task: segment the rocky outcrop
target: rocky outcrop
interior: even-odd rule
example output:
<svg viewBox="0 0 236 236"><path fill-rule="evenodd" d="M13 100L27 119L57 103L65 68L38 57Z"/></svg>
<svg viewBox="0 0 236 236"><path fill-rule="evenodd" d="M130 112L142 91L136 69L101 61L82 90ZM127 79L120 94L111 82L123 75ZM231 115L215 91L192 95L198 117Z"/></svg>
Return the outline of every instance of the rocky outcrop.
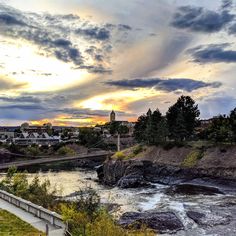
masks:
<svg viewBox="0 0 236 236"><path fill-rule="evenodd" d="M222 215L210 213L203 213L195 211L189 211L185 214L190 218L196 223L201 226L206 227L210 227L218 225L225 225L229 224L231 220L230 216L226 215Z"/></svg>
<svg viewBox="0 0 236 236"><path fill-rule="evenodd" d="M147 182L154 182L164 184L174 185L189 181L198 178L221 179L225 179L229 180L230 177L236 177L235 169L226 168L197 168L199 167L192 168L188 168L176 166L168 165L161 165L157 163L151 161L141 160L107 160L97 171L99 180L104 184L112 186L117 185L123 188L144 186L147 185Z"/></svg>
<svg viewBox="0 0 236 236"><path fill-rule="evenodd" d="M166 190L166 193L170 195L180 194L189 195L196 195L200 194L207 195L224 194L219 188L210 186L191 184L181 184L173 186L172 186Z"/></svg>
<svg viewBox="0 0 236 236"><path fill-rule="evenodd" d="M143 213L137 212L127 212L122 215L118 223L122 226L128 228L140 229L142 226L146 226L147 228L151 229L160 234L163 233L175 233L180 230L181 230L185 229L182 223L176 215L172 212L141 212Z"/></svg>

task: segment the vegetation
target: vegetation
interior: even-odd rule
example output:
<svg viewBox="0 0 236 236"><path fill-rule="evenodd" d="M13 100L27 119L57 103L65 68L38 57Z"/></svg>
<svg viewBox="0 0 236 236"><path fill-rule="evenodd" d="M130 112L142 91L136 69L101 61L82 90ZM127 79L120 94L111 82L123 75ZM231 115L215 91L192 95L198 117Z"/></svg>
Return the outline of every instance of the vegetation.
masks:
<svg viewBox="0 0 236 236"><path fill-rule="evenodd" d="M198 106L192 98L188 96L181 96L174 105L169 108L165 116L163 116L157 108L153 113L150 108L146 115L142 115L139 117L135 126L134 135L135 138L138 143L143 143L149 145L162 145L164 149L168 150L175 146L181 147L190 141L204 141L218 143L231 144L236 142L236 108L230 112L228 116L224 115L220 115L209 120L210 125L202 126L199 120L200 110L199 112Z"/></svg>
<svg viewBox="0 0 236 236"><path fill-rule="evenodd" d="M62 146L62 147L58 149L57 153L62 156L71 156L75 155L75 151L71 148L67 146Z"/></svg>
<svg viewBox="0 0 236 236"><path fill-rule="evenodd" d="M190 153L187 156L184 160L182 164L183 167L192 167L196 165L199 159L200 160L203 156L203 151L199 149L198 150L194 150Z"/></svg>
<svg viewBox="0 0 236 236"><path fill-rule="evenodd" d="M42 232L41 232L34 228L29 224L21 220L21 219L14 215L4 210L1 210L0 208L0 236L5 236L9 235L14 236L31 236L46 235Z"/></svg>
<svg viewBox="0 0 236 236"><path fill-rule="evenodd" d="M101 134L100 132L96 132L92 130L94 129L88 128L82 128L81 127L79 136L80 144L85 146L89 148L94 147L103 147L104 145Z"/></svg>
<svg viewBox="0 0 236 236"><path fill-rule="evenodd" d="M187 139L193 135L194 134L194 130L198 124L199 123L198 118L200 114L198 107L199 106L195 104L195 102L191 97L187 96L181 96L174 105L169 108L166 115L169 131L169 137L175 140L176 141L182 141Z"/></svg>
<svg viewBox="0 0 236 236"><path fill-rule="evenodd" d="M35 176L33 180L29 183L28 179L27 178L26 172L22 173L18 172L16 168L12 167L11 169L10 167L6 176L0 183L0 189L2 189L17 196L21 197L34 203L43 206L43 207L53 209L55 202L57 192L55 187L53 190L52 189L49 180L46 180L42 182L40 181L38 176Z"/></svg>
<svg viewBox="0 0 236 236"><path fill-rule="evenodd" d="M13 194L49 209L56 211L63 216L64 221L68 224L69 231L75 236L108 236L112 235L117 236L154 236L153 232L145 228L138 231L134 230L135 229L126 230L119 226L105 208L100 204L100 198L94 190L90 189L80 191L75 201L71 202L67 202L56 200L57 191L55 190L51 191L50 183L48 180L40 183L39 178L36 176L29 184L26 173L21 173L17 172L16 168L10 168L4 180L0 182L0 188ZM15 232L9 235L35 235L31 228L20 226L24 223L11 223L14 221L8 220L11 224L8 226L1 223L2 219L0 214L0 232ZM21 234L22 228L26 230Z"/></svg>
<svg viewBox="0 0 236 236"><path fill-rule="evenodd" d="M126 156L123 152L119 151L120 152L116 152L114 155L114 158L119 159L124 159Z"/></svg>
<svg viewBox="0 0 236 236"><path fill-rule="evenodd" d="M25 150L24 149L24 154L27 156L39 156L41 153L40 149L37 145L33 145L31 146L27 146Z"/></svg>
<svg viewBox="0 0 236 236"><path fill-rule="evenodd" d="M61 209L64 221L68 222L69 231L74 235L87 236L131 236L152 236L155 234L149 230L145 229L138 232L134 230L126 230L119 226L109 214L106 209L102 208L100 203L100 199L96 193L92 190L88 190L87 192L81 192L77 198L75 202L66 205L62 203Z"/></svg>
<svg viewBox="0 0 236 236"><path fill-rule="evenodd" d="M140 116L135 126L134 136L137 141L145 143L149 145L167 144L167 137L176 142L181 142L187 139L193 135L194 130L198 123L198 118L200 114L198 107L195 103L193 99L188 96L181 96L173 106L171 106L164 117L158 109L153 112L149 109L146 115Z"/></svg>

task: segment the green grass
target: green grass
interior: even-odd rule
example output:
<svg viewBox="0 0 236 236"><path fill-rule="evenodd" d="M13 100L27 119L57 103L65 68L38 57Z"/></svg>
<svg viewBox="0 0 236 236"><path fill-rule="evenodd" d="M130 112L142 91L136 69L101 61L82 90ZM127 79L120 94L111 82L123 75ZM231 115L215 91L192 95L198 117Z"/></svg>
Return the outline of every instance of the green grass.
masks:
<svg viewBox="0 0 236 236"><path fill-rule="evenodd" d="M37 236L41 235L41 236L45 235L45 234L32 227L31 225L21 220L21 219L5 210L1 210L0 208L0 236Z"/></svg>

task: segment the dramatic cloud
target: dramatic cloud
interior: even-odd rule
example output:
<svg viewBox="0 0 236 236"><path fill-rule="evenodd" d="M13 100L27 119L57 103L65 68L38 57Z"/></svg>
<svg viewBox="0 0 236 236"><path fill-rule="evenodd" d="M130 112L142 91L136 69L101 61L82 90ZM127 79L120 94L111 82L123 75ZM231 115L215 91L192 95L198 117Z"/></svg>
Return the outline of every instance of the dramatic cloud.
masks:
<svg viewBox="0 0 236 236"><path fill-rule="evenodd" d="M225 49L230 45L228 44L211 44L209 45L196 47L196 48L189 49L188 52L192 57L194 62L201 63L218 63L222 62L227 63L235 63L236 61L236 50Z"/></svg>
<svg viewBox="0 0 236 236"><path fill-rule="evenodd" d="M72 67L75 69L87 69L89 73L110 73L111 69L109 66L109 59L112 47L111 42L112 33L116 31L121 31L126 32L131 30L131 26L119 24L118 25L110 24L96 24L83 19L78 16L70 14L64 15L58 15L31 13L21 11L0 3L0 34L8 37L25 40L39 47L39 52L45 56L50 57L54 57L66 63L72 63L77 67ZM79 45L85 45L88 47L93 48L93 53L88 48L84 50L84 46Z"/></svg>
<svg viewBox="0 0 236 236"><path fill-rule="evenodd" d="M192 92L194 90L206 87L211 87L216 88L221 86L221 82L206 83L206 82L189 79L180 79L182 78L176 79L169 79L151 78L147 78L145 79L140 79L126 80L110 81L106 83L106 84L119 87L132 89L143 88L154 88L157 90L161 90L170 92L172 91L183 90L188 92Z"/></svg>
<svg viewBox="0 0 236 236"><path fill-rule="evenodd" d="M233 20L235 16L234 15L229 13L227 10L223 10L219 12L217 12L205 9L201 7L184 6L178 8L178 12L174 15L173 22L172 20L171 25L177 28L182 29L187 29L191 31L202 32L210 33L215 32L217 32L221 30L229 24ZM229 6L229 2L228 4L226 3L230 1L224 1L225 3L222 8L225 8Z"/></svg>

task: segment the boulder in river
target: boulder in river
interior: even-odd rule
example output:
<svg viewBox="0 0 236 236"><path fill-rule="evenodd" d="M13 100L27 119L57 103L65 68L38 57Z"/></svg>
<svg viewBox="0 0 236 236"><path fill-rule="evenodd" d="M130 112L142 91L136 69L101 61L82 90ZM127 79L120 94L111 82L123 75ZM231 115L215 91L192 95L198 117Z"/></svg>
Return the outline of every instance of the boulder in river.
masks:
<svg viewBox="0 0 236 236"><path fill-rule="evenodd" d="M212 227L212 226L221 225L226 225L230 223L231 219L232 218L228 215L223 215L211 213L205 213L194 211L187 211L186 213L189 218L190 218L196 223L201 226Z"/></svg>
<svg viewBox="0 0 236 236"><path fill-rule="evenodd" d="M202 194L207 195L224 194L219 188L205 185L187 184L178 184L180 185L176 185L172 186L166 190L166 193L171 195L178 194L191 195L195 195Z"/></svg>
<svg viewBox="0 0 236 236"><path fill-rule="evenodd" d="M140 229L144 224L147 228L151 229L160 234L163 233L174 233L180 230L181 230L185 229L182 223L178 217L172 212L151 212L145 211L147 212L127 212L122 215L118 223L122 226L126 228L130 228Z"/></svg>

